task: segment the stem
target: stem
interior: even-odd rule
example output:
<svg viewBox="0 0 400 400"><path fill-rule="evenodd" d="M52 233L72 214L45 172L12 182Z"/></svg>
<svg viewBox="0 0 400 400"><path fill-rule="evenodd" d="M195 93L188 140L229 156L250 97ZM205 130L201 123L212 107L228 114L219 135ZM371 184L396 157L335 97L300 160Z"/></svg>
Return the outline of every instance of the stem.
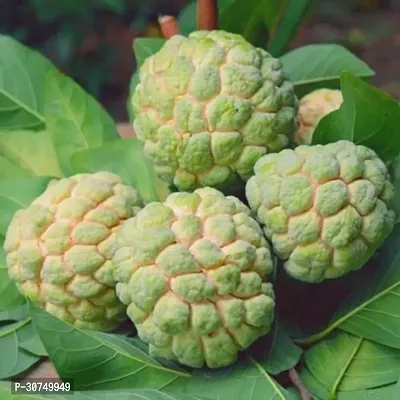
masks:
<svg viewBox="0 0 400 400"><path fill-rule="evenodd" d="M218 9L217 0L197 0L197 26L198 30L214 30L218 29Z"/></svg>
<svg viewBox="0 0 400 400"><path fill-rule="evenodd" d="M180 33L176 18L173 16L166 15L162 15L160 16L159 16L158 20L160 27L162 33L165 38L168 39L175 35L177 35Z"/></svg>
<svg viewBox="0 0 400 400"><path fill-rule="evenodd" d="M302 382L300 377L298 373L295 368L292 368L288 371L289 377L291 381L298 391L302 400L312 400L312 396Z"/></svg>

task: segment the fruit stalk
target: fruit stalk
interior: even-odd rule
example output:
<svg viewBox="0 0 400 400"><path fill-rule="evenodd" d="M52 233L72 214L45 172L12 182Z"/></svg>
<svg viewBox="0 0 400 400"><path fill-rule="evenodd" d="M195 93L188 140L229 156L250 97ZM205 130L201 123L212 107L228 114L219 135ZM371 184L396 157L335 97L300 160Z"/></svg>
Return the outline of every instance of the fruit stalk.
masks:
<svg viewBox="0 0 400 400"><path fill-rule="evenodd" d="M197 0L197 26L198 30L214 30L218 29L218 9L217 0Z"/></svg>
<svg viewBox="0 0 400 400"><path fill-rule="evenodd" d="M176 18L174 16L166 15L162 15L160 16L159 16L158 20L160 27L162 33L165 38L168 39L175 35L179 34L179 29Z"/></svg>

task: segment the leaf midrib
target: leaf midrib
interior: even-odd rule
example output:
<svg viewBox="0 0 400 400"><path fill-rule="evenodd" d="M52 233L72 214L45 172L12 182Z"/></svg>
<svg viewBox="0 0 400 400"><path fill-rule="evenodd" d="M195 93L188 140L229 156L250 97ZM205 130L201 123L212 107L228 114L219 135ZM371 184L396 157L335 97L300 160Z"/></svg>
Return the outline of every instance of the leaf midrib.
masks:
<svg viewBox="0 0 400 400"><path fill-rule="evenodd" d="M4 90L5 89L0 88L0 94L1 94L16 104L22 109L26 111L28 113L32 115L42 123L43 123L44 125L45 121L44 117L31 108L17 100L16 98L9 93Z"/></svg>

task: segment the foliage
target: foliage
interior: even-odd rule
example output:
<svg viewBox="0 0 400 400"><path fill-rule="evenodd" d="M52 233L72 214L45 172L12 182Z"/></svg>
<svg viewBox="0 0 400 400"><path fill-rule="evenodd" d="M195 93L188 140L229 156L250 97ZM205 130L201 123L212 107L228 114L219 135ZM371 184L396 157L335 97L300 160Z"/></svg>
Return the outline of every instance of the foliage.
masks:
<svg viewBox="0 0 400 400"><path fill-rule="evenodd" d="M152 358L148 355L146 346L133 335L117 332L105 334L73 327L25 300L8 277L4 254L0 251L0 377L0 399L35 399L30 395L11 396L9 378L24 372L48 355L62 379L74 379L77 391L72 396L45 397L78 400L88 398L107 399L112 396L116 399L241 400L272 398L294 400L301 398L287 378L287 371L296 367L303 383L316 399L359 400L381 398L390 400L400 398L400 327L399 322L400 296L400 229L398 224L383 246L362 270L334 282L317 286L285 281L280 274L276 276L278 315L271 335L260 340L231 367L211 371L206 369L193 370ZM126 184L135 185L147 202L164 199L169 189L157 179L151 166L143 156L141 143L136 139L121 139L111 118L100 104L76 83L56 69L47 59L9 37L0 36L0 243L3 243L8 224L17 210L28 205L54 177L70 176L75 173L106 169L121 175ZM285 70L301 95L319 87L340 86L344 95L343 107L324 118L318 126L314 140L318 143L333 142L344 138L370 146L391 166L397 199L400 193L399 164L400 143L398 135L399 104L364 81L374 73L365 63L340 46L318 44L294 50L280 57ZM237 29L249 38L258 38L260 26L267 30L280 19L251 9L251 2L225 1L221 13L222 28ZM139 65L162 46L163 40L141 39L134 43ZM234 16L242 13L249 19L244 25L232 23ZM68 2L68 6L82 11L83 2ZM279 39L275 48L286 49L286 39ZM190 31L192 25L181 19L180 23ZM117 2L97 2L118 8ZM303 313L298 319L295 312L301 305ZM132 92L138 80L137 74L130 87ZM193 18L193 8L184 18Z"/></svg>

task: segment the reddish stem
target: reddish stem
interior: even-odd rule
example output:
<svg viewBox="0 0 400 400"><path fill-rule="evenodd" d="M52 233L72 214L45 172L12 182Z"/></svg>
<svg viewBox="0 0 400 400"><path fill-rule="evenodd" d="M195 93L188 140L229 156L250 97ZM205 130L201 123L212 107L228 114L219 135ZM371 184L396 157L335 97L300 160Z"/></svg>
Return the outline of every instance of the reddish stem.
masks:
<svg viewBox="0 0 400 400"><path fill-rule="evenodd" d="M217 0L197 0L197 26L198 30L214 30L218 29L218 9Z"/></svg>
<svg viewBox="0 0 400 400"><path fill-rule="evenodd" d="M158 19L161 31L164 37L167 39L171 38L171 37L180 33L176 18L173 16L165 15L161 15Z"/></svg>

